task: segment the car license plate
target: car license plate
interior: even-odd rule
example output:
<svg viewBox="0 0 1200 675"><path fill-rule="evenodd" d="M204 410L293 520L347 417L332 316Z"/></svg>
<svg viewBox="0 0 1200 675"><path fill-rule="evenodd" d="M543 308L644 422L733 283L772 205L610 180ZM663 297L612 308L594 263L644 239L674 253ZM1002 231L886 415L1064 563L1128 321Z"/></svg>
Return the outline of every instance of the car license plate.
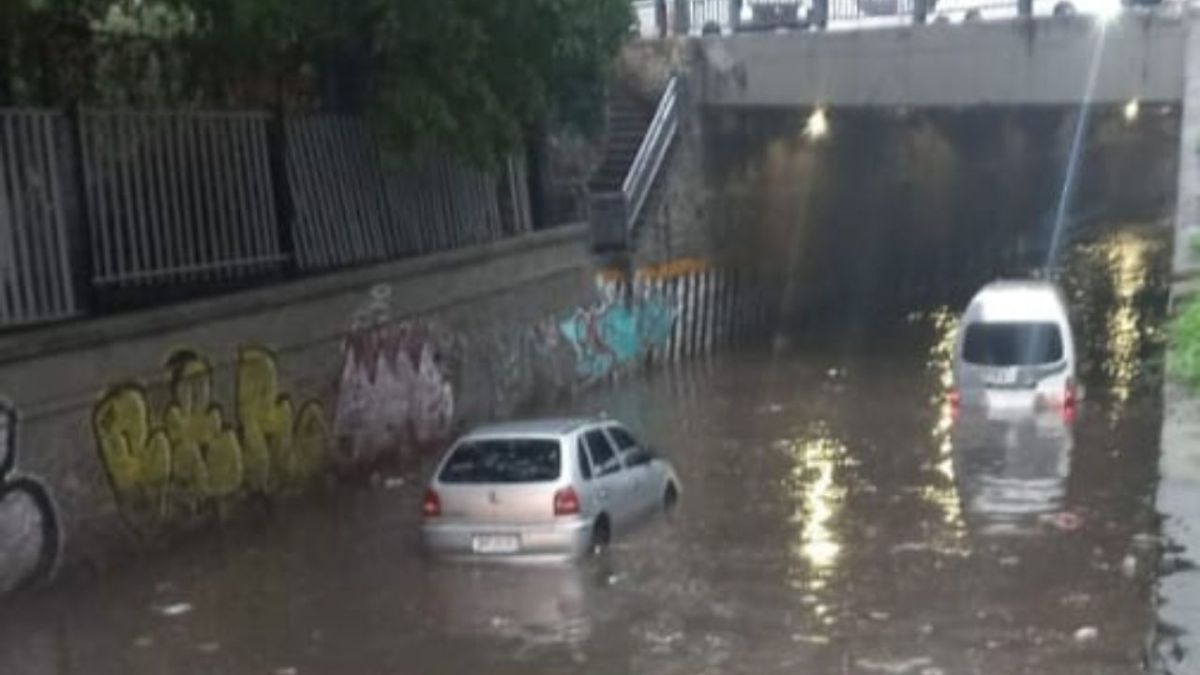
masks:
<svg viewBox="0 0 1200 675"><path fill-rule="evenodd" d="M1018 372L1016 368L994 368L988 370L983 373L982 378L986 384L997 386L1009 386L1017 383Z"/></svg>
<svg viewBox="0 0 1200 675"><path fill-rule="evenodd" d="M987 406L990 410L1000 411L1031 410L1035 408L1037 398L1035 393L1021 390L1014 391L1004 390L987 392L986 396Z"/></svg>
<svg viewBox="0 0 1200 675"><path fill-rule="evenodd" d="M490 554L513 553L519 550L519 537L511 535L478 535L473 538L473 548L474 552L484 554Z"/></svg>

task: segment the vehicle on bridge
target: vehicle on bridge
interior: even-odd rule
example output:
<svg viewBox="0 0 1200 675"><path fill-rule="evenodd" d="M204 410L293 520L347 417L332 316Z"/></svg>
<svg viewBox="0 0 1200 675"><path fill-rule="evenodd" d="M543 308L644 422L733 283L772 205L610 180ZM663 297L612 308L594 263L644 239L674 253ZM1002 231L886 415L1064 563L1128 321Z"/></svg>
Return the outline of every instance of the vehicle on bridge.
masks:
<svg viewBox="0 0 1200 675"><path fill-rule="evenodd" d="M553 419L506 423L479 428L457 441L440 461L423 498L421 535L429 552L441 558L552 561L571 560L605 548L614 536L625 534L659 513L673 509L680 495L679 481L671 464L637 440L624 426L609 420Z"/></svg>
<svg viewBox="0 0 1200 675"><path fill-rule="evenodd" d="M961 408L984 409L995 416L1011 413L1022 414L1042 410L1058 410L1065 416L1074 416L1079 395L1076 379L1076 352L1066 304L1060 291L1052 282L1032 281L996 281L981 289L970 302L960 322L955 348L953 403Z"/></svg>

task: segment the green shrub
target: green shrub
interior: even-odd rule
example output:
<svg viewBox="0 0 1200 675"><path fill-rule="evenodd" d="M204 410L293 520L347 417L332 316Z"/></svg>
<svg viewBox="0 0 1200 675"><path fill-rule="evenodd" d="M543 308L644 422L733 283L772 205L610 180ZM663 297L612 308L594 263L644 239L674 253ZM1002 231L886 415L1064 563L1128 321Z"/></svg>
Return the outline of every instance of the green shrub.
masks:
<svg viewBox="0 0 1200 675"><path fill-rule="evenodd" d="M1200 386L1200 294L1189 300L1180 315L1176 317L1171 326L1171 354L1172 374L1193 385Z"/></svg>

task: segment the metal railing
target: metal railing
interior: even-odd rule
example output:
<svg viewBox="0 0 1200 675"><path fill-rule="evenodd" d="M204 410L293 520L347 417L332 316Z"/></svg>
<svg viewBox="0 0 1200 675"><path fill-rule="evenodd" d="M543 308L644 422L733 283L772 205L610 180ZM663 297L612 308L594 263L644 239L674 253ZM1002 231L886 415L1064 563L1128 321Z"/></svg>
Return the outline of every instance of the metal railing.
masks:
<svg viewBox="0 0 1200 675"><path fill-rule="evenodd" d="M476 167L444 155L386 161L363 119L325 115L279 115L254 111L76 111L0 109L0 329L182 300L298 276L479 244L525 233L533 228L524 158L512 157L494 167Z"/></svg>
<svg viewBox="0 0 1200 675"><path fill-rule="evenodd" d="M591 218L593 226L593 246L597 249L625 249L632 240L643 209L677 133L679 125L679 77L672 76L659 100L656 110L622 184L621 191L591 195Z"/></svg>
<svg viewBox="0 0 1200 675"><path fill-rule="evenodd" d="M622 185L622 192L625 196L628 207L628 223L631 228L635 225L651 188L656 178L678 130L678 114L677 109L678 77L673 75L659 101L657 109L636 156Z"/></svg>
<svg viewBox="0 0 1200 675"><path fill-rule="evenodd" d="M1073 0L688 0L680 4L673 0L667 0L670 10L688 14L669 17L669 27L675 32L686 32L691 35L762 31L816 29L847 29L941 22L959 22L1057 14L1075 5ZM657 20L653 2L634 1L644 37L653 37L662 27L650 23Z"/></svg>
<svg viewBox="0 0 1200 675"><path fill-rule="evenodd" d="M25 324L71 317L79 312L71 271L71 262L68 202L64 197L70 164L63 155L66 116L54 111L17 110L0 112L0 326Z"/></svg>
<svg viewBox="0 0 1200 675"><path fill-rule="evenodd" d="M210 282L233 277L250 277L281 268L286 258L280 242L269 163L268 132L270 116L264 113L183 113L84 110L79 116L79 125L86 210L91 247L92 284L100 288L157 284Z"/></svg>

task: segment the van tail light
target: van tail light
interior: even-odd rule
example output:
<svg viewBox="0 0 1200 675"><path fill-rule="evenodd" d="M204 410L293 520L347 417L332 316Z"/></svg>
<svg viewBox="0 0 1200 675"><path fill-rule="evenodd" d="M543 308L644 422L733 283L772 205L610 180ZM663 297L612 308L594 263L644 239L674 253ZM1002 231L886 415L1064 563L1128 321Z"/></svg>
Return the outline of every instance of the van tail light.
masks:
<svg viewBox="0 0 1200 675"><path fill-rule="evenodd" d="M1062 410L1062 415L1065 421L1072 422L1076 417L1078 402L1078 389L1074 378L1068 377L1064 386Z"/></svg>
<svg viewBox="0 0 1200 675"><path fill-rule="evenodd" d="M559 516L576 515L580 513L581 505L579 496L573 487L567 487L557 491L554 496L554 515Z"/></svg>
<svg viewBox="0 0 1200 675"><path fill-rule="evenodd" d="M1063 404L1064 408L1076 408L1078 401L1078 392L1077 385L1074 379L1069 377L1066 381L1064 391Z"/></svg>
<svg viewBox="0 0 1200 675"><path fill-rule="evenodd" d="M426 518L433 518L441 516L442 510L440 496L434 489L427 489L424 494L422 506L422 515Z"/></svg>

